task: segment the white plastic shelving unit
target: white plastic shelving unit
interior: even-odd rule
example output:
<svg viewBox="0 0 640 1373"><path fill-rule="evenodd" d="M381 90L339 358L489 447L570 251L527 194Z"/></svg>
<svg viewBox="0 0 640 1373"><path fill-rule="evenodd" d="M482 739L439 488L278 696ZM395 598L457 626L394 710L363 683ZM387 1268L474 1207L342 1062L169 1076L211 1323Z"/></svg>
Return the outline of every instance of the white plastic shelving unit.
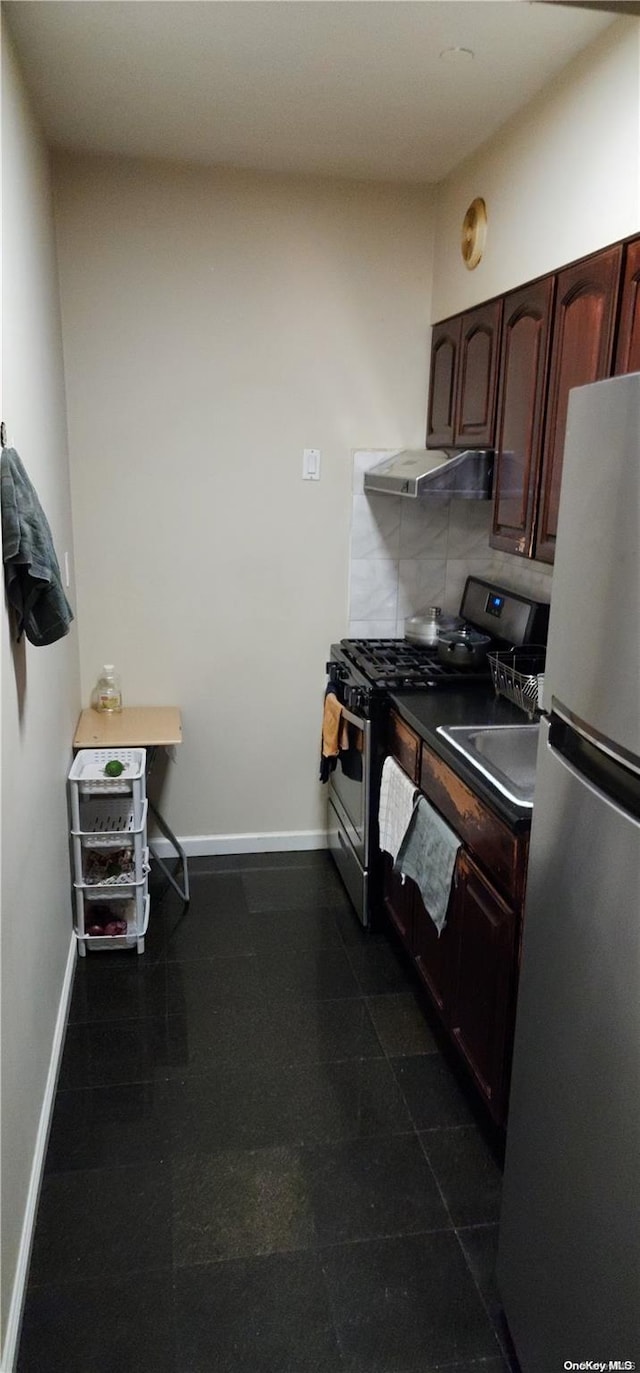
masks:
<svg viewBox="0 0 640 1373"><path fill-rule="evenodd" d="M143 748L119 749L86 749L78 751L69 774L75 917L74 927L80 956L85 956L88 948L98 950L136 947L142 954L149 916L149 895L148 888L149 852L147 840L146 752ZM123 770L116 779L105 775L105 765L113 759L123 763Z"/></svg>

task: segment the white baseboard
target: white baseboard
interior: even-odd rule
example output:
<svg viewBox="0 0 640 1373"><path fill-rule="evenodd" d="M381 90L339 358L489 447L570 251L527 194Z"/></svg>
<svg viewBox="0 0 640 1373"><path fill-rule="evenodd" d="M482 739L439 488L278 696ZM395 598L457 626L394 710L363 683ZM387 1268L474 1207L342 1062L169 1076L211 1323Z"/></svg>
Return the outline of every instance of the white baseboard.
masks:
<svg viewBox="0 0 640 1373"><path fill-rule="evenodd" d="M326 829L317 831L265 832L253 834L201 835L180 837L180 842L187 856L201 856L224 855L258 852L268 852L316 850L328 848L328 837ZM173 856L175 852L169 840L151 837L149 841L160 857L165 858Z"/></svg>
<svg viewBox="0 0 640 1373"><path fill-rule="evenodd" d="M62 1053L77 954L75 936L71 937L53 1038L49 1066L36 1139L13 1288L0 1367L0 1373L13 1373L17 1355L31 1251L50 1126Z"/></svg>

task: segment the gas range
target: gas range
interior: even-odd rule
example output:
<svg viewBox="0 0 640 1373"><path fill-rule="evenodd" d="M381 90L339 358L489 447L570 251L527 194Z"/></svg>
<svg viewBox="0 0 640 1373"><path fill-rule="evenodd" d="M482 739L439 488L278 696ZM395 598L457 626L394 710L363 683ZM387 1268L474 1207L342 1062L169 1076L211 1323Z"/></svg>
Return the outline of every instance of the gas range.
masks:
<svg viewBox="0 0 640 1373"><path fill-rule="evenodd" d="M327 670L330 688L338 698L344 730L337 757L328 777L328 844L360 920L366 925L370 921L380 889L381 856L378 843L378 806L381 774L385 754L388 714L393 692L466 689L491 680L489 663L469 669L441 661L437 648L418 645L402 639L345 639L332 645ZM549 606L478 578L467 578L459 614L462 622L490 637L490 649L546 643Z"/></svg>

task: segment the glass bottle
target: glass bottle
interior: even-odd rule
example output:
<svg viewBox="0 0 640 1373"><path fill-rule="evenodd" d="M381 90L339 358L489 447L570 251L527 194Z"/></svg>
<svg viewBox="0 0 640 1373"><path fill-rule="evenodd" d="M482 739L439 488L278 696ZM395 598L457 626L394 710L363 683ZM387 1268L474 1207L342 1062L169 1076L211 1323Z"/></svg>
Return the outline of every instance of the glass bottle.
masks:
<svg viewBox="0 0 640 1373"><path fill-rule="evenodd" d="M115 671L114 664L104 664L93 694L93 702L95 709L101 712L118 712L122 710L122 696L119 676Z"/></svg>

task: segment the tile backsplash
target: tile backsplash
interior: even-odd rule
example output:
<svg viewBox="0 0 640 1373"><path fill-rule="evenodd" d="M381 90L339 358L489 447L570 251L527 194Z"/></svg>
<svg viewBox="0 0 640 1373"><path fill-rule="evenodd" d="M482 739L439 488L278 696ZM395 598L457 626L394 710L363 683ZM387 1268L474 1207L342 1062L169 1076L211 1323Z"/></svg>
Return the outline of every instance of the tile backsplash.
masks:
<svg viewBox="0 0 640 1373"><path fill-rule="evenodd" d="M551 598L552 567L490 549L491 502L431 497L423 501L374 493L364 494L364 472L397 450L359 450L354 453L351 527L349 636L354 637L392 637L404 635L404 618L436 603L446 611L457 613L467 575L485 577L548 602Z"/></svg>

